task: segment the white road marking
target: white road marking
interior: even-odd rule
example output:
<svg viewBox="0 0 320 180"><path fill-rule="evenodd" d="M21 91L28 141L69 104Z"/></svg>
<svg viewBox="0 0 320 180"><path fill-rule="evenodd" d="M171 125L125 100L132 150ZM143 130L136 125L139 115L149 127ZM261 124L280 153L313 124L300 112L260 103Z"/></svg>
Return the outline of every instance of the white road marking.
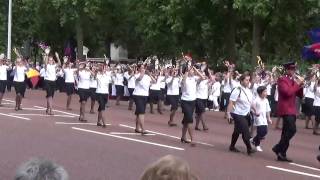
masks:
<svg viewBox="0 0 320 180"><path fill-rule="evenodd" d="M15 103L15 101L7 99L3 99L3 101L12 102L10 103Z"/></svg>
<svg viewBox="0 0 320 180"><path fill-rule="evenodd" d="M307 176L311 177L318 178L320 179L320 175L318 175L307 173L300 171L293 170L289 169L281 168L273 166L267 166L265 167L277 170L286 172L296 174Z"/></svg>
<svg viewBox="0 0 320 180"><path fill-rule="evenodd" d="M72 129L80 131L93 133L96 134L103 135L116 138L123 139L127 140L141 143L148 144L156 146L163 147L171 149L183 151L185 149L178 147L172 146L156 143L142 140L136 139L125 137L109 134L96 131L89 130L75 127L72 127Z"/></svg>
<svg viewBox="0 0 320 180"><path fill-rule="evenodd" d="M14 105L14 103L8 102L9 103L3 102L0 104L5 105Z"/></svg>
<svg viewBox="0 0 320 180"><path fill-rule="evenodd" d="M148 130L146 131L148 132L164 136L169 137L176 139L180 139L178 140L182 139L179 137L166 134L154 131ZM212 147L214 147L214 145L203 142L197 141L195 141L195 143L204 145ZM119 126L126 127L126 128L135 129L135 127L130 126L122 124L119 124Z"/></svg>
<svg viewBox="0 0 320 180"><path fill-rule="evenodd" d="M96 126L98 124L94 123L75 123L61 122L55 122L55 124L64 125L92 125ZM107 124L105 125L109 126L112 124Z"/></svg>
<svg viewBox="0 0 320 180"><path fill-rule="evenodd" d="M58 110L53 109L54 112L58 112L69 115L78 117L80 115L76 114L71 113ZM33 106L37 108L42 108L47 109L45 107L37 106Z"/></svg>
<svg viewBox="0 0 320 180"><path fill-rule="evenodd" d="M39 114L25 114L13 113L9 113L10 115L14 115L29 116L37 116L48 117L52 116L57 117L68 117L73 118L76 116L64 115L53 115Z"/></svg>
<svg viewBox="0 0 320 180"><path fill-rule="evenodd" d="M292 165L304 168L316 171L320 171L320 169L318 168L313 167L309 166L307 166L299 164L294 163L290 163L290 165Z"/></svg>
<svg viewBox="0 0 320 180"><path fill-rule="evenodd" d="M136 135L141 136L141 134L139 133L130 133L116 132L110 132L110 134L119 135ZM145 134L145 135L149 136L153 136L156 134Z"/></svg>
<svg viewBox="0 0 320 180"><path fill-rule="evenodd" d="M37 111L42 111L46 109L32 108L26 108L22 107L23 110ZM13 110L15 109L12 107L0 107L0 109Z"/></svg>
<svg viewBox="0 0 320 180"><path fill-rule="evenodd" d="M30 120L32 119L28 118L12 115L3 113L0 113L0 115L11 117L18 118L19 119Z"/></svg>

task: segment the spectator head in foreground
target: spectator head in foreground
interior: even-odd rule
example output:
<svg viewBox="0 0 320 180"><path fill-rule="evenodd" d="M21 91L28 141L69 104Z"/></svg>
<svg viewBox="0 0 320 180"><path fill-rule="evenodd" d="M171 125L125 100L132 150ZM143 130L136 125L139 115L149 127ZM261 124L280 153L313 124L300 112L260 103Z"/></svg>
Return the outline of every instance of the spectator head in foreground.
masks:
<svg viewBox="0 0 320 180"><path fill-rule="evenodd" d="M68 175L67 173L62 166L60 166L48 160L35 158L28 161L22 164L18 169L16 173L15 180L69 180Z"/></svg>
<svg viewBox="0 0 320 180"><path fill-rule="evenodd" d="M141 178L141 180L199 180L196 176L192 174L189 166L187 162L177 157L171 155L167 155L159 159L159 160L152 164L147 167Z"/></svg>

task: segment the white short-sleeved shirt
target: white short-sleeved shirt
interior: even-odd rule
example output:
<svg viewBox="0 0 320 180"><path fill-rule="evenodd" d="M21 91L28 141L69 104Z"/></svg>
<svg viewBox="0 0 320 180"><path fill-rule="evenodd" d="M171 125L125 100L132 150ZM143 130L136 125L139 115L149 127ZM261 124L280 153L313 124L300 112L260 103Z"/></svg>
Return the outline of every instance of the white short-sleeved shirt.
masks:
<svg viewBox="0 0 320 180"><path fill-rule="evenodd" d="M63 68L65 81L67 83L74 83L75 81L75 73L76 69L70 68L65 68L64 70Z"/></svg>
<svg viewBox="0 0 320 180"><path fill-rule="evenodd" d="M231 82L231 88L233 89L241 86L239 81L237 80L232 79Z"/></svg>
<svg viewBox="0 0 320 180"><path fill-rule="evenodd" d="M182 84L182 94L181 99L187 101L192 101L196 100L197 83L197 79L199 79L195 76L188 77L190 76L187 77L185 82L184 83L182 79L183 86Z"/></svg>
<svg viewBox="0 0 320 180"><path fill-rule="evenodd" d="M144 74L142 79L140 81L136 80L140 77L140 74L136 74L138 75L135 75L136 83L135 90L134 88L133 95L140 96L149 96L149 90L151 82L152 81L150 76L149 76L145 74Z"/></svg>
<svg viewBox="0 0 320 180"><path fill-rule="evenodd" d="M124 81L124 77L123 73L115 73L114 78L114 84L117 85L124 86L123 81Z"/></svg>
<svg viewBox="0 0 320 180"><path fill-rule="evenodd" d="M128 88L130 88L134 89L135 87L135 80L136 80L134 75L130 75L127 71L126 73L125 71L124 76L127 80L128 84L128 86L127 84Z"/></svg>
<svg viewBox="0 0 320 180"><path fill-rule="evenodd" d="M254 101L253 104L254 108L255 107L257 115L258 114L260 115L258 116L254 116L254 126L257 126L268 125L267 118L267 112L270 112L271 110L268 99L266 98L263 99L258 96Z"/></svg>
<svg viewBox="0 0 320 180"><path fill-rule="evenodd" d="M55 81L57 79L57 75L56 68L57 67L56 64L48 64L46 65L45 74L45 80L51 81Z"/></svg>
<svg viewBox="0 0 320 180"><path fill-rule="evenodd" d="M304 93L303 93L305 97L314 99L315 94L314 96L314 90L315 82L310 82L312 83L308 86L304 88Z"/></svg>
<svg viewBox="0 0 320 180"><path fill-rule="evenodd" d="M45 69L46 68L41 68L40 72L38 73L40 73L40 77L44 77L43 78L46 76Z"/></svg>
<svg viewBox="0 0 320 180"><path fill-rule="evenodd" d="M0 80L7 80L7 70L10 68L6 65L0 65Z"/></svg>
<svg viewBox="0 0 320 180"><path fill-rule="evenodd" d="M253 99L252 91L249 88L239 87L233 90L230 96L230 100L235 102L234 108L232 112L235 114L241 115L244 116L248 114L250 112L251 106Z"/></svg>
<svg viewBox="0 0 320 180"><path fill-rule="evenodd" d="M158 78L160 81L160 87L161 89L165 89L166 84L165 80L165 76L158 76Z"/></svg>
<svg viewBox="0 0 320 180"><path fill-rule="evenodd" d="M85 89L89 89L90 87L91 72L86 70L81 70L80 72L79 70L78 83L78 88Z"/></svg>
<svg viewBox="0 0 320 180"><path fill-rule="evenodd" d="M96 93L105 94L109 94L109 85L111 82L111 76L107 75L109 74L103 73L98 73L96 76L97 86Z"/></svg>
<svg viewBox="0 0 320 180"><path fill-rule="evenodd" d="M221 83L218 81L217 81L213 83L209 89L211 90L209 90L209 94L208 98L209 100L213 100L213 97L219 97L221 94Z"/></svg>
<svg viewBox="0 0 320 180"><path fill-rule="evenodd" d="M25 80L25 75L27 68L24 66L16 66L15 68L14 81L17 82L24 82Z"/></svg>
<svg viewBox="0 0 320 180"><path fill-rule="evenodd" d="M231 93L232 89L232 84L231 86L230 81L228 77L227 81L223 80L224 85L223 83L224 87L223 85L223 92L226 93Z"/></svg>
<svg viewBox="0 0 320 180"><path fill-rule="evenodd" d="M153 90L161 90L161 83L162 79L158 77L156 83L151 84L150 89Z"/></svg>
<svg viewBox="0 0 320 180"><path fill-rule="evenodd" d="M313 106L320 106L320 87L318 87L320 86L316 87L316 91L314 93L315 97L314 95L314 99Z"/></svg>
<svg viewBox="0 0 320 180"><path fill-rule="evenodd" d="M208 85L208 81L206 78L205 80L201 80L198 84L197 82L196 98L201 99L208 99L208 89L209 91Z"/></svg>
<svg viewBox="0 0 320 180"><path fill-rule="evenodd" d="M179 91L181 79L178 77L173 77L171 76L166 79L167 89L167 95L179 95ZM172 80L172 84L171 82Z"/></svg>
<svg viewBox="0 0 320 180"><path fill-rule="evenodd" d="M90 83L89 87L92 88L97 88L97 80L93 77L90 78Z"/></svg>
<svg viewBox="0 0 320 180"><path fill-rule="evenodd" d="M266 87L267 91L267 95L270 96L271 94L272 85L269 83Z"/></svg>

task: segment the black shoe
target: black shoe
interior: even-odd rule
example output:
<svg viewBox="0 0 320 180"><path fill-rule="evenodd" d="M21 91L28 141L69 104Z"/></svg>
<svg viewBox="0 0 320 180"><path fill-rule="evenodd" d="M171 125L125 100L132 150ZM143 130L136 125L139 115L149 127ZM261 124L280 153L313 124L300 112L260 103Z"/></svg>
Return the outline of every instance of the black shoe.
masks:
<svg viewBox="0 0 320 180"><path fill-rule="evenodd" d="M102 127L105 128L106 128L106 124L103 124Z"/></svg>
<svg viewBox="0 0 320 180"><path fill-rule="evenodd" d="M99 122L98 121L97 126L101 126L103 125Z"/></svg>
<svg viewBox="0 0 320 180"><path fill-rule="evenodd" d="M186 140L182 138L181 138L181 143L189 143L191 142Z"/></svg>
<svg viewBox="0 0 320 180"><path fill-rule="evenodd" d="M279 153L278 157L277 155L277 159L278 161L287 162L292 162L292 160L287 158L287 157L284 156Z"/></svg>
<svg viewBox="0 0 320 180"><path fill-rule="evenodd" d="M141 135L143 135L143 136L148 134L148 132L147 131L143 131L142 130Z"/></svg>
<svg viewBox="0 0 320 180"><path fill-rule="evenodd" d="M237 153L241 152L241 151L234 147L229 147L229 151Z"/></svg>
<svg viewBox="0 0 320 180"><path fill-rule="evenodd" d="M277 157L279 153L277 150L276 151L275 145L272 149L272 150L276 155Z"/></svg>
<svg viewBox="0 0 320 180"><path fill-rule="evenodd" d="M194 129L197 131L201 131L201 129L197 127Z"/></svg>
<svg viewBox="0 0 320 180"><path fill-rule="evenodd" d="M318 154L317 159L320 163L320 155L319 156Z"/></svg>
<svg viewBox="0 0 320 180"><path fill-rule="evenodd" d="M251 149L247 150L247 153L249 156L256 152L254 149Z"/></svg>
<svg viewBox="0 0 320 180"><path fill-rule="evenodd" d="M313 132L313 135L315 135L319 136L320 134L320 133L316 132Z"/></svg>
<svg viewBox="0 0 320 180"><path fill-rule="evenodd" d="M140 131L136 129L135 128L135 133L141 133L141 131Z"/></svg>

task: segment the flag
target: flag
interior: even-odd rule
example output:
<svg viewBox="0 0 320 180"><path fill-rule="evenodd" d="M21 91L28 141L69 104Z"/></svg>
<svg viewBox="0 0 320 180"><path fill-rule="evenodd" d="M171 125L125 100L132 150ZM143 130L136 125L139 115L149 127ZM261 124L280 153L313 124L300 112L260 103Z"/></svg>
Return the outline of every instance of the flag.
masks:
<svg viewBox="0 0 320 180"><path fill-rule="evenodd" d="M314 43L320 43L320 28L315 28L311 30L308 32L308 34L309 36L313 44Z"/></svg>
<svg viewBox="0 0 320 180"><path fill-rule="evenodd" d="M320 59L320 41L319 43L315 43L311 45L305 46L304 46L302 54L303 58L309 60L313 60Z"/></svg>
<svg viewBox="0 0 320 180"><path fill-rule="evenodd" d="M37 70L30 68L28 72L26 74L28 79L30 79L30 83L31 81L33 87L34 87L38 84L40 77L39 79L40 74Z"/></svg>

